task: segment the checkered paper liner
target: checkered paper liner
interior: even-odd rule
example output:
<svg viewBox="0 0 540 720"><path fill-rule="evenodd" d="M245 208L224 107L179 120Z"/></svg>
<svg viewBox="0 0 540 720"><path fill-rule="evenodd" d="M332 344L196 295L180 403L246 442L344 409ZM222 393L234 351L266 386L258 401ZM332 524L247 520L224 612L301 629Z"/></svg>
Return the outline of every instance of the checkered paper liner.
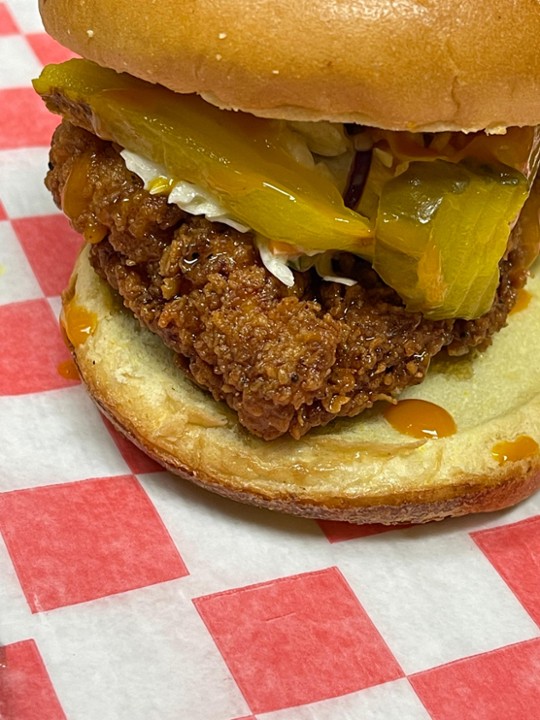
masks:
<svg viewBox="0 0 540 720"><path fill-rule="evenodd" d="M167 474L116 433L95 409L78 380L68 376L69 356L58 331L59 298L81 241L55 207L43 185L50 136L58 120L50 116L29 85L43 64L71 56L44 34L35 0L0 1L0 541L0 720L349 720L366 719L389 720L531 720L540 716L540 496L536 496L508 511L406 528L363 527L288 517L231 503Z"/></svg>

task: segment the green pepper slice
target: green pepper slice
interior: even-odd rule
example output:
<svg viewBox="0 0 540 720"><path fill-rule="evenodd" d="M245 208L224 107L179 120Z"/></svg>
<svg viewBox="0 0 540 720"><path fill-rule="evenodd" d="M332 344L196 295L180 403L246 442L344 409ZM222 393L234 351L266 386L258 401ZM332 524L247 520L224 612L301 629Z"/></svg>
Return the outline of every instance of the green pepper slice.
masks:
<svg viewBox="0 0 540 720"><path fill-rule="evenodd" d="M456 317L468 319L479 317L491 308L499 279L499 262L505 251L511 226L517 217L528 195L529 187L527 180L520 172L501 164L487 166L464 162L456 164L441 160L429 162L411 162L405 172L388 181L382 188L378 209L373 266L384 281L398 292L410 311L419 311L433 319Z"/></svg>
<svg viewBox="0 0 540 720"><path fill-rule="evenodd" d="M235 219L247 225L260 235L311 251L342 250L361 252L362 246L372 244L373 223L345 206L339 190L324 173L303 166L288 154L280 140L285 124L279 121L260 119L245 113L220 110L194 95L181 95L125 74L120 74L85 60L74 59L62 64L46 66L33 87L45 100L50 110L63 114L82 114L98 136L115 142L164 166L173 179L190 181L211 192Z"/></svg>
<svg viewBox="0 0 540 720"><path fill-rule="evenodd" d="M384 133L379 141L391 151L378 157L377 131L373 131L375 146L371 171L356 212L346 207L339 190L326 173L299 164L287 149L286 122L261 119L245 113L220 110L194 95L181 95L84 60L73 60L46 68L33 85L52 111L66 115L100 135L165 167L173 182L187 179L212 193L232 218L250 227L258 234L296 250L315 252L347 250L370 260L383 280L400 294L408 309L436 319L480 316L490 308L498 282L498 264L505 251L510 231L527 197L539 160L540 144L537 129L510 129L506 136L494 138L479 134L470 140L460 134L442 133L443 147L419 148L408 135ZM538 248L536 239L531 254Z"/></svg>

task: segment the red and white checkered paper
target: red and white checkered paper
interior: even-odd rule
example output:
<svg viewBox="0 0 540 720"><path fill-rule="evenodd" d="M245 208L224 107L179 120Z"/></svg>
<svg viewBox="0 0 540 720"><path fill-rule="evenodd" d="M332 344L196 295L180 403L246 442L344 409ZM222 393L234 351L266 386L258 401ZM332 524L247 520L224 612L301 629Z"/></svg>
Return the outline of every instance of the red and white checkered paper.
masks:
<svg viewBox="0 0 540 720"><path fill-rule="evenodd" d="M58 330L59 297L80 243L42 186L50 136L56 123L29 86L42 64L71 56L43 33L36 0L0 0L0 654L0 720L365 720L532 720L540 717L540 496L535 497L508 511L409 528L360 527L292 518L239 505L212 495L166 473L115 433L99 414L77 380L66 379L59 369L69 359Z"/></svg>

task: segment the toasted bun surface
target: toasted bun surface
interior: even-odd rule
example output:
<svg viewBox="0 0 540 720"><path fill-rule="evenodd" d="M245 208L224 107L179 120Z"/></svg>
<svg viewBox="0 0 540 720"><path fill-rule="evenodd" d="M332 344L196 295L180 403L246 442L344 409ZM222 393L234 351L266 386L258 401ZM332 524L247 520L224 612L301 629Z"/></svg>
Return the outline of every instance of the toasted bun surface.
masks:
<svg viewBox="0 0 540 720"><path fill-rule="evenodd" d="M472 0L311 0L308 4L283 0L195 0L186 4L172 0L150 3L146 0L39 0L46 29L53 37L82 56L119 71L124 71L183 93L197 92L218 106L247 110L259 115L296 119L351 121L389 129L445 130L471 130L540 124L540 12L537 3L530 0L499 0L495 3Z"/></svg>
<svg viewBox="0 0 540 720"><path fill-rule="evenodd" d="M215 492L237 500L300 515L362 523L420 522L510 506L540 488L540 457L539 453L500 465L492 454L493 446L526 435L540 444L540 365L535 361L540 353L540 277L533 277L528 286L533 298L527 308L510 316L508 327L495 337L492 347L478 358L435 362L425 382L405 395L430 400L450 411L458 426L457 434L436 440L417 440L392 429L378 409L349 420L338 421L297 441L287 437L268 443L250 435L239 426L232 412L195 386L177 369L170 351L153 335L142 328L103 281L94 273L83 250L63 300L95 315L96 332L72 350L82 377L98 405L128 437L167 468Z"/></svg>

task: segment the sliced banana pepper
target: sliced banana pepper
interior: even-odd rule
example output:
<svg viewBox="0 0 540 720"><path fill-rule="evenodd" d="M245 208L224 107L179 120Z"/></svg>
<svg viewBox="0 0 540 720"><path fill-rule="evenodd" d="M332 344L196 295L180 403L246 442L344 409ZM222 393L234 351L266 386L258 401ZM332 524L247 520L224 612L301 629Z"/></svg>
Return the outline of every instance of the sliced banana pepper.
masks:
<svg viewBox="0 0 540 720"><path fill-rule="evenodd" d="M71 60L64 64L46 67L33 86L52 110L90 126L96 134L166 167L171 179L193 182L213 194L231 217L277 245L284 244L309 253L346 250L368 259L385 282L399 293L408 309L436 319L481 316L491 307L499 279L499 263L506 250L509 234L528 196L539 164L540 134L537 128L512 128L504 135L441 133L428 138L421 134L368 130L373 148L371 168L357 210L347 208L331 175L297 161L289 150L290 131L283 121L259 119L243 112L221 111L194 95L182 95L83 60ZM531 210L528 225L539 225Z"/></svg>
<svg viewBox="0 0 540 720"><path fill-rule="evenodd" d="M387 284L397 289L409 310L422 312L433 319L456 317L469 319L479 316L490 310L499 281L499 262L505 251L511 224L518 214L528 195L528 183L522 174L504 165L484 167L466 163L453 164L443 160L428 162L412 162L406 171L386 183L382 189L377 217L374 268Z"/></svg>
<svg viewBox="0 0 540 720"><path fill-rule="evenodd" d="M244 113L219 110L195 95L181 95L130 76L97 66L89 61L74 59L60 65L48 65L34 84L34 88L45 100L50 110L64 114L82 111L98 136L111 140L164 166L174 179L191 181L212 192L235 220L247 225L263 236L310 250L342 249L357 252L373 242L373 223L345 206L338 189L331 179L316 169L305 168L287 153L282 138L286 125L279 121L260 119Z"/></svg>

